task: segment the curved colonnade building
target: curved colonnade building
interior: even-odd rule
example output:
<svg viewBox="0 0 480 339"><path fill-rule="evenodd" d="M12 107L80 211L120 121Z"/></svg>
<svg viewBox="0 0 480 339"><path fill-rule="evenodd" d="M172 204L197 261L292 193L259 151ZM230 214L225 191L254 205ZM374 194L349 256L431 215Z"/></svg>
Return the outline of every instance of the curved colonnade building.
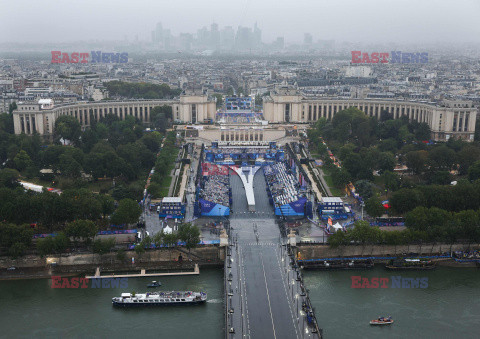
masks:
<svg viewBox="0 0 480 339"><path fill-rule="evenodd" d="M150 123L150 114L152 109L157 106L167 105L172 107L173 119L184 122L203 123L205 119L214 119L216 110L216 106L214 101L209 99L206 95L182 95L179 99L173 100L136 100L114 101L90 102L80 102L73 104L60 105L56 106L42 103L43 99L38 103L19 103L17 109L13 113L15 134L32 134L36 132L41 135L49 135L53 134L56 119L63 115L69 115L78 119L83 129L89 126L92 121L97 121L109 114L113 114L119 117L123 120L127 116L134 116L144 123Z"/></svg>
<svg viewBox="0 0 480 339"><path fill-rule="evenodd" d="M309 123L314 122L321 118L332 119L337 112L350 107L356 107L371 117L373 116L379 118L387 112L395 119L406 116L411 120L427 123L432 131L432 139L439 141L445 141L451 138L458 138L468 141L473 141L475 130L477 111L470 101L451 101L445 100L442 105L432 103L398 100L365 99L312 98L301 95L298 91L290 89L280 90L272 92L270 96L264 98L263 105L265 119L271 122L282 123Z"/></svg>
<svg viewBox="0 0 480 339"><path fill-rule="evenodd" d="M432 132L432 139L439 141L445 141L453 137L473 142L477 110L469 101L444 101L442 105L432 103L396 100L315 98L305 97L297 91L289 89L285 90L280 89L265 97L263 105L264 113L264 119L272 123L285 123L289 124L312 123L321 118L332 119L337 112L350 107L356 107L370 116L380 117L387 112L395 119L406 116L411 120L428 123ZM78 119L84 129L91 124L92 120L97 121L109 114L117 115L122 119L129 115L138 118L144 123L149 123L151 110L155 106L168 105L172 107L173 119L185 123L202 123L207 119L215 120L216 107L215 102L205 95L181 95L179 99L173 100L136 100L93 102L86 102L56 106L49 105L44 103L28 104L18 104L18 109L13 112L15 133L49 135L53 134L55 120L62 115L70 115Z"/></svg>

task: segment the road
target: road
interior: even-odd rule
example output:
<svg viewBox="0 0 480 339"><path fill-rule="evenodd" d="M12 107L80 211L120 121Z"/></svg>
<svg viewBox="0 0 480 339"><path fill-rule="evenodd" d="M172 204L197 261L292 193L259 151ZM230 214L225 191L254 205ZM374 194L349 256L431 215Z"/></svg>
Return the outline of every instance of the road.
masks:
<svg viewBox="0 0 480 339"><path fill-rule="evenodd" d="M231 292L229 296L230 300L229 306L234 312L227 318L227 337L232 338L296 338L311 337L315 335L310 332L305 320L305 315L302 311L302 300L300 283L295 280L296 274L289 264L289 259L282 246L282 242L279 228L275 221L273 209L269 204L263 172L259 171L254 179L256 208L258 212L252 213L247 211L247 203L241 180L236 176L231 176L231 182L233 197L233 212L230 218L231 228L231 234L234 244L231 248L231 261L227 270L227 291ZM235 333L229 333L233 326Z"/></svg>

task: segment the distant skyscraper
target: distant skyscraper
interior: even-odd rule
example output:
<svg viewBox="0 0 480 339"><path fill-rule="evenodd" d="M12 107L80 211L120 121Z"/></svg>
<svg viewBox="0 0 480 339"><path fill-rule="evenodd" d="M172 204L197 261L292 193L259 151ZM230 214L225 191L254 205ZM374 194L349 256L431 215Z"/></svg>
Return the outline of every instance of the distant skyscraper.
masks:
<svg viewBox="0 0 480 339"><path fill-rule="evenodd" d="M219 48L220 40L220 33L218 29L218 24L214 23L211 24L210 39L210 48L216 50L220 49Z"/></svg>
<svg viewBox="0 0 480 339"><path fill-rule="evenodd" d="M252 32L250 28L239 26L237 32L235 44L237 50L248 50L252 49L252 39Z"/></svg>
<svg viewBox="0 0 480 339"><path fill-rule="evenodd" d="M280 50L284 49L285 45L285 42L284 37L277 37L273 44L274 49L279 50Z"/></svg>
<svg viewBox="0 0 480 339"><path fill-rule="evenodd" d="M307 45L311 45L313 41L312 35L309 33L305 33L304 36L304 44Z"/></svg>
<svg viewBox="0 0 480 339"><path fill-rule="evenodd" d="M234 48L235 42L235 34L234 29L230 26L226 26L221 30L220 35L220 45L221 49L226 50L231 50Z"/></svg>
<svg viewBox="0 0 480 339"><path fill-rule="evenodd" d="M163 47L164 45L164 35L163 28L161 23L157 23L155 31L152 34L152 39L154 39L154 44Z"/></svg>
<svg viewBox="0 0 480 339"><path fill-rule="evenodd" d="M197 30L196 34L185 33L181 33L177 36L172 35L169 29L164 29L161 23L157 23L155 29L151 33L152 45L160 49L165 50L179 49L182 50L219 50L230 51L235 49L248 52L260 50L262 46L262 32L256 22L253 28L239 26L236 33L232 26L227 26L220 30L217 23L212 23L209 28L205 26ZM280 49L284 48L282 42Z"/></svg>
<svg viewBox="0 0 480 339"><path fill-rule="evenodd" d="M257 23L255 23L253 32L254 38L254 47L257 49L261 47L262 42L261 37L262 31L258 28Z"/></svg>

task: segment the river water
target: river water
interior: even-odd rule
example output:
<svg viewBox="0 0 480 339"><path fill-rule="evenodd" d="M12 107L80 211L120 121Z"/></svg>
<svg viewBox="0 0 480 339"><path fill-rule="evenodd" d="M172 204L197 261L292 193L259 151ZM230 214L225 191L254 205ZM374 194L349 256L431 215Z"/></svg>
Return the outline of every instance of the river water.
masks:
<svg viewBox="0 0 480 339"><path fill-rule="evenodd" d="M305 272L305 284L310 292L310 297L316 311L316 315L326 339L337 338L478 338L480 330L480 270L473 268L438 268L432 271L388 271L381 267L377 267L372 270L362 271L313 271ZM363 289L352 288L351 275L371 278L376 277L389 278L394 275L409 278L428 278L428 287L423 289L417 288L391 288L392 282L388 283L389 288ZM394 324L386 326L370 326L368 322L378 316L393 316Z"/></svg>
<svg viewBox="0 0 480 339"><path fill-rule="evenodd" d="M1 330L0 337L66 337L139 338L143 337L170 338L224 338L223 295L223 271L219 269L202 269L199 276L160 277L156 279L162 283L161 290L183 290L204 291L208 292L208 302L203 305L161 307L128 309L112 307L111 298L123 292L147 292L146 286L152 279L142 278L128 279L128 289L117 288L109 289L88 288L84 289L52 289L50 279L5 281L0 281L0 318Z"/></svg>
<svg viewBox="0 0 480 339"><path fill-rule="evenodd" d="M377 267L368 271L306 271L304 277L319 322L327 339L342 338L477 338L480 327L480 270L464 268L439 268L433 271L393 272ZM209 302L204 305L134 309L118 309L111 306L111 298L123 292L144 292L151 279L137 278L128 280L128 288L100 289L51 289L51 279L0 281L0 311L1 337L115 337L126 338L143 337L180 338L224 338L223 295L223 271L219 269L202 269L199 276L167 277L158 278L162 283L161 290L200 290L208 292ZM371 278L376 277L390 278L392 275L415 278L428 277L428 287L424 289L401 289L397 288L359 289L351 288L351 275ZM382 327L369 326L368 322L381 315L391 315L395 321L393 325Z"/></svg>

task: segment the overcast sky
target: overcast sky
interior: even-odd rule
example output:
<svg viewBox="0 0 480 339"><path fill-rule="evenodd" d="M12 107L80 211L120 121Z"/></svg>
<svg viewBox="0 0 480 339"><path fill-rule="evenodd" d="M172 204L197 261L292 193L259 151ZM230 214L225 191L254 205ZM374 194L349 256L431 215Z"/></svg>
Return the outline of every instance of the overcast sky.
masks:
<svg viewBox="0 0 480 339"><path fill-rule="evenodd" d="M220 26L251 26L256 22L262 30L262 40L268 43L278 36L284 36L287 43L302 42L304 32L310 32L314 39L333 39L337 41L385 43L462 42L480 42L480 0L289 0L131 0L0 0L0 42L65 42L83 40L120 40L126 38L132 41L137 34L140 40L150 40L150 34L157 22L161 22L164 28L170 28L174 35L183 32L195 33L197 29L215 22Z"/></svg>

